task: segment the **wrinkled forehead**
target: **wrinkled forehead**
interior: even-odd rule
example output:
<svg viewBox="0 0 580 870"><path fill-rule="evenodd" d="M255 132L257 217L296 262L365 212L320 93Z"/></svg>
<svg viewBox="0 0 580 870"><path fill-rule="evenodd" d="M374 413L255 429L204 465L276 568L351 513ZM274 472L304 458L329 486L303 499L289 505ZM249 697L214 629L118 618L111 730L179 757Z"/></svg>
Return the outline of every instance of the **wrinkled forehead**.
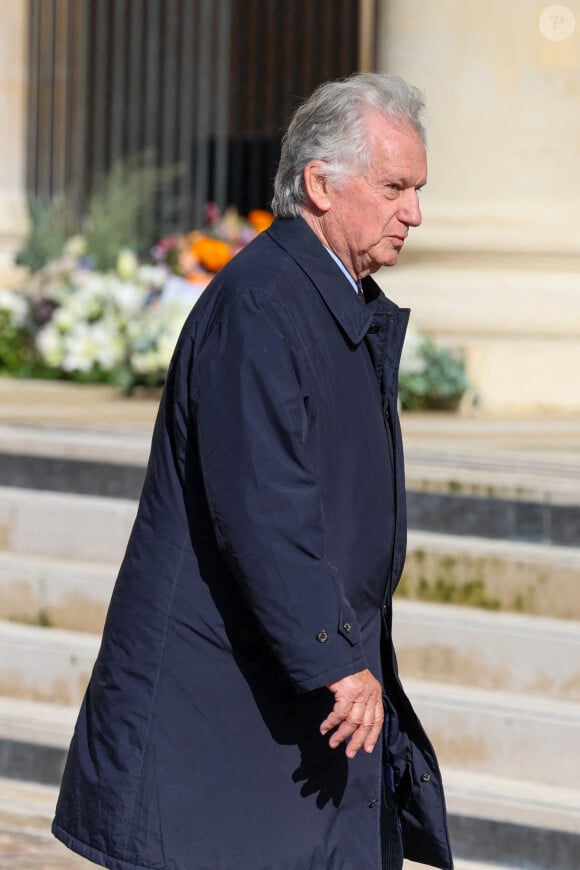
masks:
<svg viewBox="0 0 580 870"><path fill-rule="evenodd" d="M376 116L367 118L369 164L364 173L383 176L392 172L400 176L415 186L425 183L427 170L426 150L420 135L412 123L403 119L387 117L375 113Z"/></svg>

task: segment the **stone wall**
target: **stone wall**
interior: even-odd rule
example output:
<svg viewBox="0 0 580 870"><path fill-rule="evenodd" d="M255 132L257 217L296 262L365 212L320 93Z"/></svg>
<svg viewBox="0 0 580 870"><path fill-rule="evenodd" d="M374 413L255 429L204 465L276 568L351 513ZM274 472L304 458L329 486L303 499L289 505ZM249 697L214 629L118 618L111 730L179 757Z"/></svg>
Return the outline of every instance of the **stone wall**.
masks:
<svg viewBox="0 0 580 870"><path fill-rule="evenodd" d="M412 232L399 267L379 278L386 292L401 304L411 306L415 326L465 351L480 407L490 412L580 412L580 395L576 374L580 361L580 0L570 0L560 13L532 0L445 0L389 0L381 6L379 33L379 69L400 74L424 90L428 103L429 182L422 194L424 226Z"/></svg>
<svg viewBox="0 0 580 870"><path fill-rule="evenodd" d="M2 5L2 17L0 23L0 117L2 121L2 158L0 162L0 281L4 284L14 279L14 273L11 267L13 255L26 231L27 215L25 194L27 93L27 41L28 7L27 0L12 0Z"/></svg>

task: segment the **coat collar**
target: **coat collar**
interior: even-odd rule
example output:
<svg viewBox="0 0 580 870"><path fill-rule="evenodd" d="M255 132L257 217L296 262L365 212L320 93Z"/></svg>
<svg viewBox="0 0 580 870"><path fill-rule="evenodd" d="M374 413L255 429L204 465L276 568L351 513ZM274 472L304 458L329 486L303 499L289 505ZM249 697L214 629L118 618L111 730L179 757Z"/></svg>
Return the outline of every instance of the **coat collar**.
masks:
<svg viewBox="0 0 580 870"><path fill-rule="evenodd" d="M285 219L276 219L267 231L271 238L285 250L299 265L315 285L330 311L352 343L357 346L368 334L370 325L377 326L376 333L384 340L390 331L389 325L394 323L396 328L390 337L394 339L393 360L400 357L410 310L399 308L383 294L378 285L369 275L362 283L367 303L366 307L360 304L349 282L337 265L324 249L321 243L306 222L301 218Z"/></svg>

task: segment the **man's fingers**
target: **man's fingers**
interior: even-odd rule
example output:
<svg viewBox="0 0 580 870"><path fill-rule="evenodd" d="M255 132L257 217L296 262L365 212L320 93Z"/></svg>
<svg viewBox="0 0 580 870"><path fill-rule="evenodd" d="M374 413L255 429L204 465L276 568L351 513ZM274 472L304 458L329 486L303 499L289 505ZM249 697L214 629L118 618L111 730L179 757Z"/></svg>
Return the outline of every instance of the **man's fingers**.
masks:
<svg viewBox="0 0 580 870"><path fill-rule="evenodd" d="M363 701L351 705L350 709L335 733L331 737L329 741L330 748L335 748L358 731L362 729L366 732L370 729L370 724L368 727L364 725L366 709L366 705Z"/></svg>
<svg viewBox="0 0 580 870"><path fill-rule="evenodd" d="M384 710L382 702L375 707L375 722L365 740L363 745L366 752L368 753L372 752L380 737L384 721Z"/></svg>
<svg viewBox="0 0 580 870"><path fill-rule="evenodd" d="M369 753L373 750L380 736L384 717L382 705L370 702L353 703L347 713L343 706L339 711L336 707L321 726L321 733L324 734L336 726L336 730L329 739L330 748L335 748L350 738L346 753L348 758L353 758L362 747Z"/></svg>
<svg viewBox="0 0 580 870"><path fill-rule="evenodd" d="M323 736L338 726L346 719L352 705L345 702L337 702L330 713L320 726L320 732Z"/></svg>
<svg viewBox="0 0 580 870"><path fill-rule="evenodd" d="M382 699L382 690L380 684L370 672L366 670L337 681L328 686L335 696L335 703L333 709L321 724L320 731L323 735L336 728L329 740L330 747L335 748L349 739L346 756L352 759L363 746L367 752L371 752L379 738L384 718Z"/></svg>
<svg viewBox="0 0 580 870"><path fill-rule="evenodd" d="M366 718L363 722L353 733L346 750L346 756L353 759L363 746L366 752L372 752L379 738L383 723L384 715L381 703L380 708L375 707L367 712Z"/></svg>
<svg viewBox="0 0 580 870"><path fill-rule="evenodd" d="M347 723L352 730L341 739L345 739L358 727L363 723L367 701L337 701L328 717L324 720L320 727L320 731L322 735L327 734L332 729ZM333 735L333 740L337 735Z"/></svg>

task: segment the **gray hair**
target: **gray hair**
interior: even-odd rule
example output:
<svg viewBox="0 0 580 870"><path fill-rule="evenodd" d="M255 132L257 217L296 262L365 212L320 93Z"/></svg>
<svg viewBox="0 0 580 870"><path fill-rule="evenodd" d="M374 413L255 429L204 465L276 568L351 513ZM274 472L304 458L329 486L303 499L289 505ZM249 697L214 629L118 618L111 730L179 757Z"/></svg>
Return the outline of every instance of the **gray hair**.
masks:
<svg viewBox="0 0 580 870"><path fill-rule="evenodd" d="M275 179L272 211L278 217L286 218L300 216L302 208L308 200L304 187L303 170L311 160L322 160L328 163L327 176L339 181L351 174L367 170L370 164L369 143L366 120L369 111L377 111L390 118L411 124L425 144L426 136L422 118L424 102L421 92L399 77L374 73L360 73L341 80L324 83L297 109L283 138L280 161Z"/></svg>

